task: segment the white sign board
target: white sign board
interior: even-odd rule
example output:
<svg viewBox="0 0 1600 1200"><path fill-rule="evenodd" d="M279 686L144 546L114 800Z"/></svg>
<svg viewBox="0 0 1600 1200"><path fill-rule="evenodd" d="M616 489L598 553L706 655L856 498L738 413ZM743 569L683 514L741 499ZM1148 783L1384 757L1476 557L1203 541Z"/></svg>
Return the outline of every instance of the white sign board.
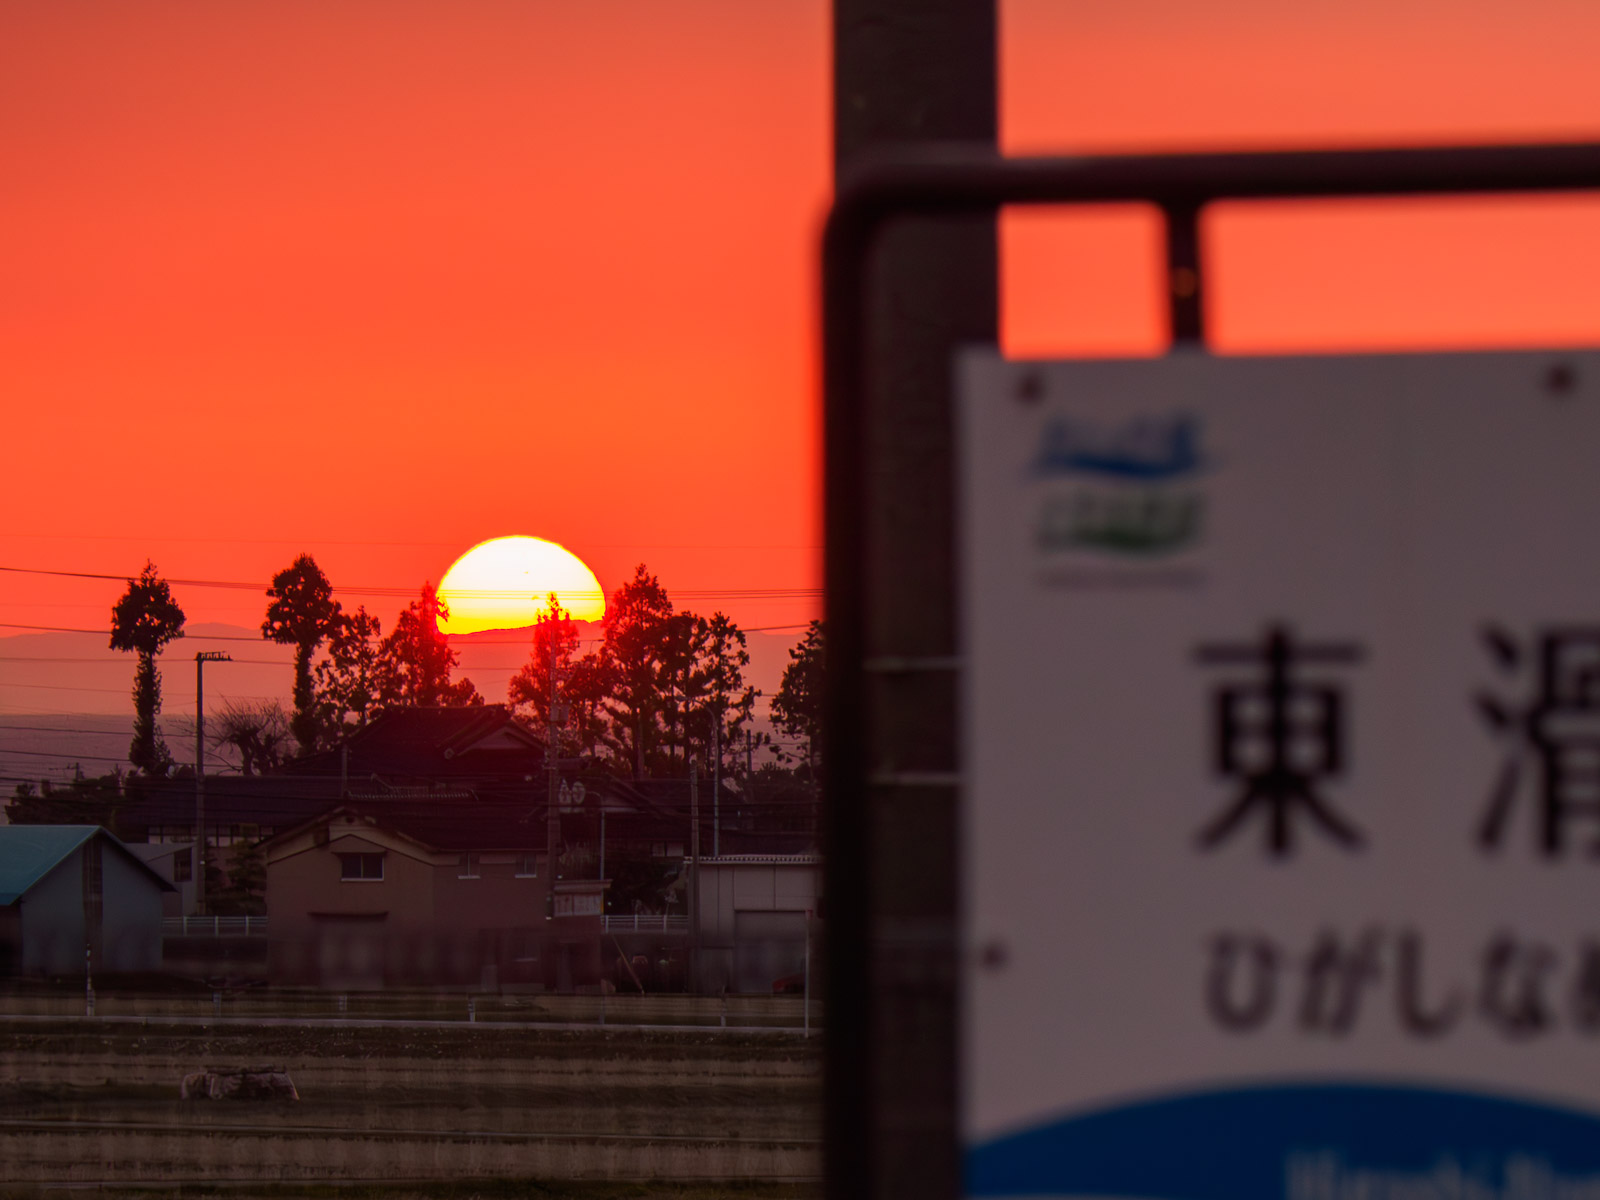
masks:
<svg viewBox="0 0 1600 1200"><path fill-rule="evenodd" d="M1021 363L978 352L961 362L966 828L964 1127L970 1196L1119 1196L1171 1200L1526 1200L1600 1198L1600 354L1536 354Z"/></svg>

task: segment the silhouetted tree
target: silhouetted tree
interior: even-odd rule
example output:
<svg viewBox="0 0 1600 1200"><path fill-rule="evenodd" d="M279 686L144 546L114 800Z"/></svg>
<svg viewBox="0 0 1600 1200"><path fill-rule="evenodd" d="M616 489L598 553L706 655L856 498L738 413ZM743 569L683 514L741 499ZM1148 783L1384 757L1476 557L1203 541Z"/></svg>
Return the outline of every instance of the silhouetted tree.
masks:
<svg viewBox="0 0 1600 1200"><path fill-rule="evenodd" d="M704 689L704 680L697 668L703 625L692 612L675 612L667 620L662 642L661 689L661 708L665 757L662 767L669 776L686 774L693 739L690 729Z"/></svg>
<svg viewBox="0 0 1600 1200"><path fill-rule="evenodd" d="M171 767L171 758L155 722L161 708L161 686L154 660L168 642L182 635L185 613L172 597L167 582L158 577L154 565L149 560L138 578L129 580L127 590L113 607L109 648L138 654L133 693L135 716L129 760L136 770L153 777L165 776Z"/></svg>
<svg viewBox="0 0 1600 1200"><path fill-rule="evenodd" d="M331 742L365 726L376 711L385 692L398 690L398 682L392 680L393 666L384 658L380 622L360 605L354 614L341 614L330 633L327 658L316 664L314 686L321 739Z"/></svg>
<svg viewBox="0 0 1600 1200"><path fill-rule="evenodd" d="M308 753L316 747L317 731L311 664L314 653L336 625L341 613L341 606L332 597L332 587L324 573L309 554L300 554L289 566L275 575L266 594L271 599L261 629L263 638L277 643L295 645L292 732L303 753Z"/></svg>
<svg viewBox="0 0 1600 1200"><path fill-rule="evenodd" d="M560 604L556 593L550 593L546 609L536 619L530 658L508 684L508 699L519 714L527 717L543 738L549 722L552 668L557 681L559 742L555 752L559 756L593 751L604 730L598 706L607 691L607 669L601 653L578 655L579 631L569 612Z"/></svg>
<svg viewBox="0 0 1600 1200"><path fill-rule="evenodd" d="M673 639L680 634L680 624L674 621L673 605L657 579L640 563L634 578L614 591L604 618L605 639L602 653L609 672L607 694L602 704L608 727L604 740L613 752L617 766L642 779L662 740L664 710L673 654Z"/></svg>
<svg viewBox="0 0 1600 1200"><path fill-rule="evenodd" d="M608 855L607 866L610 882L605 894L604 904L607 914L631 915L637 913L660 914L671 910L678 894L672 887L684 870L682 860L659 860L635 847L624 847Z"/></svg>
<svg viewBox="0 0 1600 1200"><path fill-rule="evenodd" d="M73 780L63 787L43 780L39 786L26 782L17 784L12 797L5 807L5 820L12 825L43 824L96 824L115 830L117 812L127 798L120 769L99 777L87 777L75 763Z"/></svg>
<svg viewBox="0 0 1600 1200"><path fill-rule="evenodd" d="M766 833L805 834L814 838L819 831L819 809L820 789L803 761L791 768L772 761L757 766L753 778L745 779L739 812L751 815L757 829Z"/></svg>
<svg viewBox="0 0 1600 1200"><path fill-rule="evenodd" d="M468 678L452 682L451 675L458 662L458 657L439 628L439 621L448 618L448 609L431 583L424 583L420 597L399 614L394 631L381 642L380 652L383 674L380 702L385 705L452 706L480 705L484 701Z"/></svg>
<svg viewBox="0 0 1600 1200"><path fill-rule="evenodd" d="M279 767L287 756L287 744L291 736L291 718L277 699L252 702L231 700L224 703L220 712L207 718L207 736L213 748L231 747L239 753L242 773L246 775L265 774Z"/></svg>
<svg viewBox="0 0 1600 1200"><path fill-rule="evenodd" d="M226 879L222 880L220 870L213 887L212 864L208 861L207 897L209 910L218 915L255 916L265 914L266 862L258 827L249 824L242 831L242 840L235 841L226 856Z"/></svg>
<svg viewBox="0 0 1600 1200"><path fill-rule="evenodd" d="M787 761L798 759L803 762L812 780L817 779L818 759L823 715L824 627L820 620L813 620L803 640L789 652L791 661L785 669L779 689L772 702L772 715L779 729L798 742L797 749L788 752L779 751L779 756Z"/></svg>
<svg viewBox="0 0 1600 1200"><path fill-rule="evenodd" d="M553 674L559 686L569 672L579 644L578 630L569 612L560 603L555 592L548 595L547 607L538 614L534 627L530 659L508 683L508 699L513 706L527 710L525 714L533 724L542 727L549 721Z"/></svg>
<svg viewBox="0 0 1600 1200"><path fill-rule="evenodd" d="M694 640L694 667L697 708L690 721L692 736L709 761L713 751L725 756L730 746L736 744L752 714L760 691L744 683L743 671L750 661L745 632L719 611L709 619L697 618ZM715 764L717 777L722 777L721 763ZM710 735L714 725L719 729L715 739Z"/></svg>

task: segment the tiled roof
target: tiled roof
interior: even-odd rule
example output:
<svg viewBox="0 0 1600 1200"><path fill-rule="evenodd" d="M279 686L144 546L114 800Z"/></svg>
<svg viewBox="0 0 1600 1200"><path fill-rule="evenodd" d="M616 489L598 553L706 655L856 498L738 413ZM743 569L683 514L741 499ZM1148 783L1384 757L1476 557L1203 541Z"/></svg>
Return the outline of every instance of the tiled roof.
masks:
<svg viewBox="0 0 1600 1200"><path fill-rule="evenodd" d="M349 806L434 849L450 851L477 850L546 850L547 828L543 807L536 810L527 805L490 804L470 798L454 803L423 802L415 800L351 800Z"/></svg>
<svg viewBox="0 0 1600 1200"><path fill-rule="evenodd" d="M338 774L343 768L352 778L376 774L388 778L458 778L525 775L542 769L544 752L537 736L502 704L465 707L410 707L387 710L350 738L345 747L294 760L285 769L292 774Z"/></svg>
<svg viewBox="0 0 1600 1200"><path fill-rule="evenodd" d="M0 825L0 905L12 904L72 852L93 836L99 826L61 825Z"/></svg>
<svg viewBox="0 0 1600 1200"><path fill-rule="evenodd" d="M264 776L207 776L204 784L207 828L249 824L278 829L301 823L337 803L342 793L340 778L276 774ZM144 829L165 825L192 826L195 815L195 785L192 779L145 781L140 792L117 813L117 827L124 836L139 837Z"/></svg>
<svg viewBox="0 0 1600 1200"><path fill-rule="evenodd" d="M173 888L109 833L96 825L0 825L0 906L13 904L74 851L98 834L143 870L166 891Z"/></svg>
<svg viewBox="0 0 1600 1200"><path fill-rule="evenodd" d="M326 808L298 828L343 813L357 814L435 850L540 851L546 850L547 830L544 811L522 804L485 803L469 793L440 792L424 797L402 793L353 794L343 803ZM294 830L286 830L280 837L293 834Z"/></svg>

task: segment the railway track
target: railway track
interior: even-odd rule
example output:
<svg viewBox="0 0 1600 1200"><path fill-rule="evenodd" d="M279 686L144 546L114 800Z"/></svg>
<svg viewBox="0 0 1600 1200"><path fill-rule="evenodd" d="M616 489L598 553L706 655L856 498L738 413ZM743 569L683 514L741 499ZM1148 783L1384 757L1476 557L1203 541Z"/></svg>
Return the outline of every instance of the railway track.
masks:
<svg viewBox="0 0 1600 1200"><path fill-rule="evenodd" d="M740 1145L771 1147L821 1147L819 1137L751 1137L731 1135L654 1134L570 1131L442 1130L323 1125L256 1123L217 1121L185 1125L162 1122L94 1119L0 1118L0 1131L105 1132L146 1133L181 1136L206 1136L224 1134L275 1136L290 1135L329 1138L381 1139L522 1142L673 1144L717 1146Z"/></svg>

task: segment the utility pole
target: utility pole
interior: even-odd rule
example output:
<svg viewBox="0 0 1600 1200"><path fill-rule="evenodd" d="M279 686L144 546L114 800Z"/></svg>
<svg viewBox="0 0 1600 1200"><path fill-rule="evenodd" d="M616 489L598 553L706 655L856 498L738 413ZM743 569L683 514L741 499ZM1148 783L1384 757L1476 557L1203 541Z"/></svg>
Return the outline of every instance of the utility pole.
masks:
<svg viewBox="0 0 1600 1200"><path fill-rule="evenodd" d="M746 781L745 796L747 804L753 804L755 796L755 782L753 768L753 732L747 728L745 732L746 748Z"/></svg>
<svg viewBox="0 0 1600 1200"><path fill-rule="evenodd" d="M194 882L197 914L204 915L206 906L205 877L207 854L206 848L204 786L204 720L203 697L203 667L206 662L232 662L230 654L214 651L196 652L196 733L195 772L196 812L195 828L196 832L194 856Z"/></svg>
<svg viewBox="0 0 1600 1200"><path fill-rule="evenodd" d="M690 767L691 850L690 911L691 959L690 963L691 991L698 994L700 981L700 844L699 802L697 764L691 760Z"/></svg>
<svg viewBox="0 0 1600 1200"><path fill-rule="evenodd" d="M829 415L827 545L829 721L823 755L829 846L826 891L827 998L825 1175L829 1200L878 1200L901 1196L953 1200L962 1190L957 1081L958 698L952 354L964 344L996 344L998 306L996 220L987 215L896 220L878 239L868 276L867 373L859 412ZM930 141L994 150L997 140L997 0L833 0L835 177L843 187L856 162ZM860 609L850 603L859 579Z"/></svg>
<svg viewBox="0 0 1600 1200"><path fill-rule="evenodd" d="M559 789L559 760L558 727L556 723L556 707L558 694L554 628L552 624L548 648L548 700L546 758L548 789L547 831L549 886L553 906L556 881L560 878L557 869L560 842Z"/></svg>
<svg viewBox="0 0 1600 1200"><path fill-rule="evenodd" d="M719 712L715 714L712 732L713 802L713 858L720 858L720 728L723 715Z"/></svg>

